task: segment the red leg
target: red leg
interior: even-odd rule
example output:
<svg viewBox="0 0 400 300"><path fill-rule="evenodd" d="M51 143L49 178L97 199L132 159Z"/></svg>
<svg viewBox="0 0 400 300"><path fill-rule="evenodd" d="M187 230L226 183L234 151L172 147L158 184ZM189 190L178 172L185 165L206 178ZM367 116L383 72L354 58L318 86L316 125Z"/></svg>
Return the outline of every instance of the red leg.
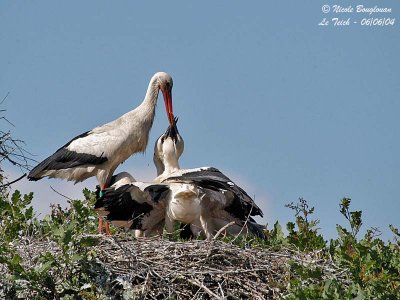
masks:
<svg viewBox="0 0 400 300"><path fill-rule="evenodd" d="M105 224L105 228L107 236L111 236L110 227L109 229L109 224L106 220Z"/></svg>
<svg viewBox="0 0 400 300"><path fill-rule="evenodd" d="M100 234L103 234L103 222L105 223L105 228L107 236L111 236L110 227L109 229L109 224L106 220L104 221L103 221L103 217L99 217L99 230ZM105 184L104 186L100 186L101 190L100 192L100 196L102 196L102 191L106 188Z"/></svg>
<svg viewBox="0 0 400 300"><path fill-rule="evenodd" d="M99 219L99 233L102 234L103 234L103 217L100 216Z"/></svg>

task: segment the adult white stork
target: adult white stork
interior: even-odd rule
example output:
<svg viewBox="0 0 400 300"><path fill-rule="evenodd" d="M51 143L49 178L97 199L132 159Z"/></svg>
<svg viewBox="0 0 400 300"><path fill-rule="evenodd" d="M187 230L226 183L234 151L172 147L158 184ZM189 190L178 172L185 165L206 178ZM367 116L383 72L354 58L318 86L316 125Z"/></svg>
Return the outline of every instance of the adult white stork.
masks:
<svg viewBox="0 0 400 300"><path fill-rule="evenodd" d="M128 228L144 230L145 236L159 230L160 226L166 225L167 232L172 233L175 220L188 224L195 235L202 233L209 239L219 230L229 223L234 222L232 226L226 228L226 232L230 234L237 234L241 232L249 232L265 239L263 227L257 224L251 216L262 215L262 211L254 202L248 194L217 169L210 167L183 170L179 168L179 158L182 148L177 145L177 141L183 140L176 129L172 125L168 136L163 135L157 140L155 150L155 162L158 170L164 170L162 174L156 178L156 183L148 183L134 182L130 184L122 184L117 181L115 185L105 190L104 196L100 198L96 204L96 209L115 225Z"/></svg>
<svg viewBox="0 0 400 300"><path fill-rule="evenodd" d="M160 90L162 91L169 123L172 125L174 120L172 104L172 92L173 81L170 75L164 72L157 72L151 79L144 100L138 107L115 120L104 125L99 126L76 137L60 148L52 155L40 163L29 172L28 180L38 180L44 177L59 178L71 181L79 182L96 175L101 190L104 190L109 184L112 174L119 165L134 153L145 151L148 141L149 133L152 126L155 114L155 109L158 96Z"/></svg>

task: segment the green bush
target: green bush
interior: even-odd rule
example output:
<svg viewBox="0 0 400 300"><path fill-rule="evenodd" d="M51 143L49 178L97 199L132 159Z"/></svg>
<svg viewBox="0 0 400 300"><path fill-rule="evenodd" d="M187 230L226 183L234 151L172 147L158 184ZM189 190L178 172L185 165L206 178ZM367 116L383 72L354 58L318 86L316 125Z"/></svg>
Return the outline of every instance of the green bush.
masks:
<svg viewBox="0 0 400 300"><path fill-rule="evenodd" d="M22 196L19 191L15 191L10 197L7 193L0 193L0 263L7 267L9 276L3 277L0 286L5 296L10 299L18 298L43 299L74 299L82 293L82 287L86 287L83 293L96 295L96 285L94 281L95 276L90 272L89 263L96 255L89 248L97 242L97 238L86 234L97 232L97 217L92 209L95 198L93 193L84 189L85 201L76 200L70 201L70 207L64 210L59 206L53 206L52 213L40 221L35 216L31 204L33 193ZM44 251L38 254L34 262L28 262L26 257L22 257L17 249L22 246L28 246L32 240L43 241ZM45 250L54 246L59 250L59 255L54 255L54 251Z"/></svg>
<svg viewBox="0 0 400 300"><path fill-rule="evenodd" d="M358 241L357 236L362 224L362 211L350 211L351 198L343 198L340 204L340 212L349 223L349 230L337 224L338 238L330 241L329 245L321 248L324 252L324 256L331 258L337 266L344 270L345 280L348 284L341 283L335 278L331 278L309 285L304 285L304 280L313 277L317 278L321 275L317 271L308 269L301 266L295 266L293 272L299 276L291 282L291 295L287 299L400 299L400 244L397 238L397 243L389 242L385 243L377 237L379 233L376 228L369 229L363 238ZM315 249L319 249L319 239L312 229L308 234L314 242L306 241L306 245L314 245ZM398 238L399 232L394 226L389 226ZM306 250L311 250L311 248L299 247ZM295 239L294 244L299 246Z"/></svg>
<svg viewBox="0 0 400 300"><path fill-rule="evenodd" d="M84 200L70 200L68 208L64 209L59 206L52 206L52 212L42 220L38 220L31 205L33 194L23 195L17 191L10 195L7 191L1 191L0 196L0 266L5 274L0 280L0 289L5 297L9 299L19 298L40 299L105 299L110 296L105 291L99 278L104 270L95 270L93 262L97 254L92 248L98 241L97 215L92 208L96 197L91 191L84 189ZM287 279L287 285L279 287L285 290L285 299L400 299L400 234L397 228L390 226L394 236L393 242L383 242L379 237L379 232L371 227L362 238L358 238L359 232L363 223L361 211L350 211L351 200L345 197L340 204L340 211L348 225L337 225L338 237L329 241L325 241L318 228L319 220L314 217L315 211L314 207L310 208L306 200L300 198L298 202L286 206L294 212L294 222L289 222L286 226L288 232L286 236L277 221L272 228L265 231L267 237L266 241L248 237L225 238L226 242L230 242L244 248L256 248L263 252L264 248L281 250L288 249L293 253L309 254L323 261L331 261L340 271L335 275L328 278L319 264L303 264L294 259L290 264L290 275ZM41 241L45 247L32 262L17 249L22 246L28 246L32 240ZM45 250L53 247L58 250L54 251Z"/></svg>

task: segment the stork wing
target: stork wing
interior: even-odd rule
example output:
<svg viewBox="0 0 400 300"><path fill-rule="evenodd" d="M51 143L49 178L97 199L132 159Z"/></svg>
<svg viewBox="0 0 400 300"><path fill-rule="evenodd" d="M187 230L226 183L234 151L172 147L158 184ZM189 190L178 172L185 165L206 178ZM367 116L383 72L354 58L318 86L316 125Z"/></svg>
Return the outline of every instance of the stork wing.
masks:
<svg viewBox="0 0 400 300"><path fill-rule="evenodd" d="M92 131L89 131L79 135L60 148L52 155L47 158L30 171L28 178L30 180L38 180L45 176L47 171L52 171L72 168L85 165L98 165L103 163L107 161L108 159L104 152L100 153L94 152L92 147L87 146L87 151L75 151L73 145L81 145L81 148L84 148L83 144L87 144L87 141L93 139L93 135Z"/></svg>
<svg viewBox="0 0 400 300"><path fill-rule="evenodd" d="M101 215L107 216L107 220L120 227L144 230L150 230L159 223L163 221L165 214L165 201L170 191L168 185L158 184L146 184L137 182L130 184L124 185L116 189L112 187L104 190L104 195L96 202L95 207L96 211Z"/></svg>
<svg viewBox="0 0 400 300"><path fill-rule="evenodd" d="M185 170L181 170L172 174L171 176L163 180L162 183L179 182L185 182L194 184L201 188L210 190L218 193L207 193L213 195L210 200L218 201L224 210L241 220L245 220L251 216L255 216L258 215L263 216L261 209L257 206L252 198L242 189L216 168L210 167L206 167L204 168L191 169Z"/></svg>
<svg viewBox="0 0 400 300"><path fill-rule="evenodd" d="M124 121L124 115L122 117L113 121L83 133L77 136L60 148L52 155L47 158L35 167L28 175L28 180L38 180L45 176L56 177L60 177L53 173L58 170L64 170L78 167L93 166L99 165L109 160L109 158L121 155L129 156L129 153L121 153L121 148L126 143L127 137L126 130L121 129L121 125Z"/></svg>

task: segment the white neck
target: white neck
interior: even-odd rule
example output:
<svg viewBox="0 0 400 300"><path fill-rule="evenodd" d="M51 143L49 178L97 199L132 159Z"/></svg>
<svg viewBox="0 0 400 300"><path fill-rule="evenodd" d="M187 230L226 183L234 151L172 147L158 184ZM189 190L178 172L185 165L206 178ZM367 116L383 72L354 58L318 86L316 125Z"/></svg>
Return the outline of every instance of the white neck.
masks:
<svg viewBox="0 0 400 300"><path fill-rule="evenodd" d="M173 160L168 160L164 162L164 166L165 168L163 173L162 173L163 175L167 175L171 174L176 171L181 169L180 168L179 163L177 159Z"/></svg>
<svg viewBox="0 0 400 300"><path fill-rule="evenodd" d="M154 109L156 104L159 92L159 87L158 83L157 78L156 76L153 76L150 81L149 84L145 97L141 105L139 106L144 107L148 107Z"/></svg>
<svg viewBox="0 0 400 300"><path fill-rule="evenodd" d="M136 131L147 134L145 139L143 139L143 149L140 151L144 151L147 144L148 135L153 123L155 115L155 109L159 91L159 87L156 76L153 76L150 81L145 97L142 103L137 107L133 110L129 112L125 115L127 119L129 124L136 122L139 127Z"/></svg>
<svg viewBox="0 0 400 300"><path fill-rule="evenodd" d="M162 154L163 155L162 159L161 159L164 166L164 170L162 174L164 175L168 175L180 169L179 163L176 150L174 141L170 138L168 138L164 140Z"/></svg>
<svg viewBox="0 0 400 300"><path fill-rule="evenodd" d="M157 176L159 176L164 173L165 169L165 167L163 163L159 157L155 154L154 153L153 160L153 161L156 167L157 172Z"/></svg>

